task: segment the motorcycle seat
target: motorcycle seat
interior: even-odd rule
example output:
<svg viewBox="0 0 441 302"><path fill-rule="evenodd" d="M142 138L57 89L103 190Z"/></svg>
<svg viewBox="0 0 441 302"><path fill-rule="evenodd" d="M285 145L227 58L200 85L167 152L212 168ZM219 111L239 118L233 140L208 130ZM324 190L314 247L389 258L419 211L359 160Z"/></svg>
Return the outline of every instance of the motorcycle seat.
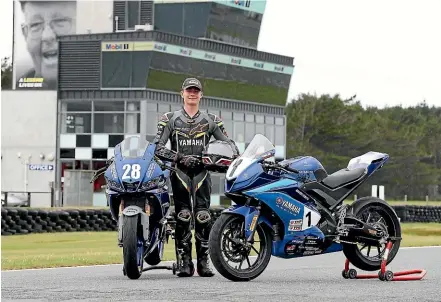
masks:
<svg viewBox="0 0 441 302"><path fill-rule="evenodd" d="M327 186L333 189L338 187L344 184L349 183L358 179L365 174L365 169L363 168L358 168L350 170L349 171L347 168L340 170L333 173L328 176L322 180L322 183Z"/></svg>

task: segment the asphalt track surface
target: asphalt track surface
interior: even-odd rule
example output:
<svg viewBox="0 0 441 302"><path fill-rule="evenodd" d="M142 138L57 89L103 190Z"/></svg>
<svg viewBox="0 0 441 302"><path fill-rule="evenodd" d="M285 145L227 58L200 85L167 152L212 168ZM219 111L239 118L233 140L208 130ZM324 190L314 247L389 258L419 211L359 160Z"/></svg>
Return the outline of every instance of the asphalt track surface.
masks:
<svg viewBox="0 0 441 302"><path fill-rule="evenodd" d="M441 301L441 247L435 248L403 248L388 268L394 271L409 269L425 268L428 273L422 281L413 281L384 282L377 279L369 280L345 280L341 275L345 259L342 253L315 256L288 260L273 258L266 270L261 276L251 282L234 283L217 274L211 278L202 278L196 275L191 278L179 278L173 275L171 271L157 270L146 272L137 280L130 280L122 274L121 265L14 271L2 271L1 278L2 301L24 300L29 301L76 301L80 300L95 301L264 301L268 302L275 301L388 301Z"/></svg>

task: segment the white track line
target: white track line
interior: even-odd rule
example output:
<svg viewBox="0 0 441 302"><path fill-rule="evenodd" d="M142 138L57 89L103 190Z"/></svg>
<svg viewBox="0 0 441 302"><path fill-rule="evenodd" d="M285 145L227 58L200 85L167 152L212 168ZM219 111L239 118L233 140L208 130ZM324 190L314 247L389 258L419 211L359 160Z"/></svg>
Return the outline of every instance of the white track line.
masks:
<svg viewBox="0 0 441 302"><path fill-rule="evenodd" d="M400 247L400 251L402 249L417 249L432 248L441 248L441 246L419 246L415 247Z"/></svg>
<svg viewBox="0 0 441 302"><path fill-rule="evenodd" d="M2 269L1 274L9 272L31 271L46 270L65 269L85 268L105 267L117 266L121 266L124 264L122 263L119 264L105 264L99 265L79 266L71 266L61 267L41 268L19 269L17 270L3 270ZM164 265L171 264L176 261L173 260L169 260L171 261L163 261L157 266L162 266ZM249 258L254 258L258 256L256 256L249 256Z"/></svg>
<svg viewBox="0 0 441 302"><path fill-rule="evenodd" d="M46 270L65 269L86 268L105 267L118 266L122 266L123 264L121 263L119 264L105 264L101 265L79 266L72 266L62 267L40 268L23 269L13 270L1 270L1 274L9 272L31 271ZM417 247L401 247L400 250L405 249L418 249L437 248L441 248L441 246L421 246ZM170 261L164 261L159 264L160 265L172 264L174 261L172 260ZM257 256L250 256L250 258L254 258ZM287 259L285 260L289 260L291 259Z"/></svg>

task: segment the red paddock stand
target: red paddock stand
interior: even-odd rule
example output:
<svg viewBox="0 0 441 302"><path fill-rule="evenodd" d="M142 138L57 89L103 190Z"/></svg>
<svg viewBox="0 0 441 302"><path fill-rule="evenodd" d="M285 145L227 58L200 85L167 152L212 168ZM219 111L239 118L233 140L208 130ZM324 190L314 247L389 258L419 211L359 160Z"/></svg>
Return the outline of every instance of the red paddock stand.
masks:
<svg viewBox="0 0 441 302"><path fill-rule="evenodd" d="M345 262L345 267L342 272L342 276L346 279L374 279L378 278L382 281L406 281L421 280L426 274L426 270L420 269L409 270L397 272L393 272L386 269L387 258L392 247L392 242L388 241L381 265L381 270L376 274L366 274L358 275L356 269L349 269L349 261L347 258Z"/></svg>

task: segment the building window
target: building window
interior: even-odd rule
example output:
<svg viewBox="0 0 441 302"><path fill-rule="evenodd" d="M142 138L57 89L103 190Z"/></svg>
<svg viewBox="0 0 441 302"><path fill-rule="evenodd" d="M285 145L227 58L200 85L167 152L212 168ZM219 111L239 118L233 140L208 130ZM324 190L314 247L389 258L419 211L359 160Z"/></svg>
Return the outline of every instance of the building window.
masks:
<svg viewBox="0 0 441 302"><path fill-rule="evenodd" d="M115 102L115 101L110 102L102 101L94 101L94 111L113 112L124 112L124 109L125 105L123 101L119 101Z"/></svg>
<svg viewBox="0 0 441 302"><path fill-rule="evenodd" d="M66 101L62 103L61 107L62 107L61 111L64 112L82 112L86 111L90 112L91 111L92 103L91 101Z"/></svg>
<svg viewBox="0 0 441 302"><path fill-rule="evenodd" d="M75 160L75 170L90 170L91 166L91 161L87 160L88 161L80 160Z"/></svg>
<svg viewBox="0 0 441 302"><path fill-rule="evenodd" d="M272 124L273 126L274 122L274 117L272 116L266 116L265 119L265 123L268 124Z"/></svg>
<svg viewBox="0 0 441 302"><path fill-rule="evenodd" d="M89 113L62 113L62 121L61 119L62 127L61 132L64 133L91 133L91 114Z"/></svg>
<svg viewBox="0 0 441 302"><path fill-rule="evenodd" d="M134 29L135 25L139 25L140 23L140 2L142 1L126 1L126 8L127 6L126 13L127 11L126 16L127 23L126 28L129 29Z"/></svg>
<svg viewBox="0 0 441 302"><path fill-rule="evenodd" d="M221 175L213 173L212 175L211 173L212 185L212 189L211 193L214 194L220 194L221 192Z"/></svg>
<svg viewBox="0 0 441 302"><path fill-rule="evenodd" d="M124 133L124 113L94 113L94 133Z"/></svg>
<svg viewBox="0 0 441 302"><path fill-rule="evenodd" d="M162 114L169 112L170 112L170 105L166 104L158 104L158 112Z"/></svg>
<svg viewBox="0 0 441 302"><path fill-rule="evenodd" d="M125 124L125 133L128 134L135 134L140 133L140 113L134 113L128 112L126 113Z"/></svg>
<svg viewBox="0 0 441 302"><path fill-rule="evenodd" d="M151 111L147 111L147 134L156 134L157 132L158 114L155 110L155 112ZM161 114L160 114L159 117L163 115Z"/></svg>
<svg viewBox="0 0 441 302"><path fill-rule="evenodd" d="M249 143L250 142L251 142L255 135L256 134L255 125L254 123L246 123L245 126L245 142Z"/></svg>
<svg viewBox="0 0 441 302"><path fill-rule="evenodd" d="M246 122L253 123L255 122L254 115L252 114L246 114L246 119L245 117Z"/></svg>
<svg viewBox="0 0 441 302"><path fill-rule="evenodd" d="M285 145L285 141L284 143L286 133L285 132L285 127L283 126L275 126L276 131L275 132L275 139L274 144L277 145Z"/></svg>
<svg viewBox="0 0 441 302"><path fill-rule="evenodd" d="M224 110L221 110L220 112L220 116L222 120L232 120L232 112Z"/></svg>
<svg viewBox="0 0 441 302"><path fill-rule="evenodd" d="M148 102L147 105L147 109L148 111L157 112L158 110L157 111L158 107L158 104L156 103L152 103Z"/></svg>
<svg viewBox="0 0 441 302"><path fill-rule="evenodd" d="M92 152L92 158L95 159L107 159L107 149L93 149Z"/></svg>
<svg viewBox="0 0 441 302"><path fill-rule="evenodd" d="M171 107L171 111L177 111L182 109L182 105L178 105L172 104Z"/></svg>
<svg viewBox="0 0 441 302"><path fill-rule="evenodd" d="M60 149L60 158L65 158L74 159L75 157L75 149Z"/></svg>
<svg viewBox="0 0 441 302"><path fill-rule="evenodd" d="M283 126L284 124L284 118L280 117L276 117L275 122L275 124L279 126Z"/></svg>
<svg viewBox="0 0 441 302"><path fill-rule="evenodd" d="M228 136L231 138L233 133L233 121L229 120L223 120L225 130L226 130Z"/></svg>
<svg viewBox="0 0 441 302"><path fill-rule="evenodd" d="M234 122L234 136L233 140L236 142L241 143L245 142L245 124L242 122Z"/></svg>
<svg viewBox="0 0 441 302"><path fill-rule="evenodd" d="M134 111L140 111L140 102L138 101L127 101L126 104L126 110L131 112Z"/></svg>
<svg viewBox="0 0 441 302"><path fill-rule="evenodd" d="M240 113L234 112L233 115L233 120L236 121L244 121L244 113Z"/></svg>
<svg viewBox="0 0 441 302"><path fill-rule="evenodd" d="M81 135L76 135L76 147L91 147L91 135L83 135L79 134Z"/></svg>
<svg viewBox="0 0 441 302"><path fill-rule="evenodd" d="M255 129L255 134L260 134L265 135L265 125L263 124L255 124L256 130Z"/></svg>
<svg viewBox="0 0 441 302"><path fill-rule="evenodd" d="M275 126L271 125L266 124L265 127L265 136L267 137L270 142L274 144L274 127Z"/></svg>
<svg viewBox="0 0 441 302"><path fill-rule="evenodd" d="M108 146L112 148L114 147L122 141L124 140L124 135L109 135L109 144Z"/></svg>

